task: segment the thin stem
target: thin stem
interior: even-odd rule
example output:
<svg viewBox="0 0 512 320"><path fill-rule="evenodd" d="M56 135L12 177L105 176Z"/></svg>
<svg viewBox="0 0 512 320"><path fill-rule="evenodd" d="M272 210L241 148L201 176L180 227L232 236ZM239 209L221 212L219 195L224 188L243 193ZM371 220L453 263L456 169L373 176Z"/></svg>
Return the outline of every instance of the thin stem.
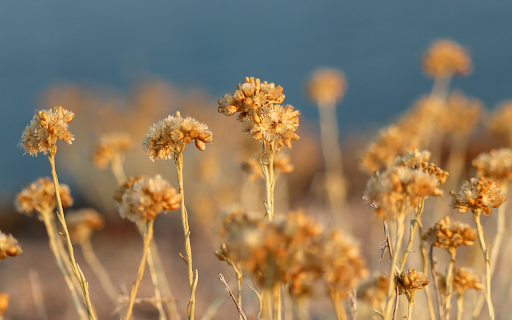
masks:
<svg viewBox="0 0 512 320"><path fill-rule="evenodd" d="M393 300L396 285L395 281L395 277L398 259L398 257L400 250L404 232L404 224L405 216L403 208L400 213L397 217L397 232L395 244L394 253L390 269L388 281L388 292L385 310L384 315L384 319L386 320L390 319L393 305Z"/></svg>
<svg viewBox="0 0 512 320"><path fill-rule="evenodd" d="M44 303L41 287L38 274L36 270L30 268L29 272L29 276L32 292L32 294L38 315L40 320L47 320L48 318L46 310Z"/></svg>
<svg viewBox="0 0 512 320"><path fill-rule="evenodd" d="M347 316L345 308L343 302L341 298L341 294L338 290L334 289L331 288L331 298L334 307L337 320L347 320Z"/></svg>
<svg viewBox="0 0 512 320"><path fill-rule="evenodd" d="M139 267L136 280L133 285L131 290L129 302L125 318L125 320L130 320L132 313L135 300L138 289L143 276L147 259L147 256L149 249L152 237L153 237L153 232L154 220L149 220L147 223L147 229L144 236L144 245L142 258Z"/></svg>
<svg viewBox="0 0 512 320"><path fill-rule="evenodd" d="M462 294L458 294L457 297L457 320L462 320L462 316L464 308L463 309L464 299L464 295Z"/></svg>
<svg viewBox="0 0 512 320"><path fill-rule="evenodd" d="M489 318L490 320L494 320L495 318L494 310L491 298L491 263L488 250L486 247L485 241L483 233L483 229L480 220L481 210L473 210L473 215L475 223L477 228L479 241L481 250L484 257L486 270L485 285L485 298L487 302Z"/></svg>
<svg viewBox="0 0 512 320"><path fill-rule="evenodd" d="M431 97L436 97L442 100L443 101L445 101L448 95L452 75L446 75L444 76L438 76L435 78L431 94Z"/></svg>
<svg viewBox="0 0 512 320"><path fill-rule="evenodd" d="M176 168L177 176L179 187L179 191L182 196L181 205L181 214L185 240L186 258L182 257L186 263L188 268L188 273L190 296L189 303L187 308L188 320L194 320L195 304L195 293L197 285L197 269L195 280L194 275L192 261L192 255L190 239L190 230L188 220L188 214L185 205L185 200L183 178L183 155L182 151L180 152L176 152L174 155L174 159Z"/></svg>
<svg viewBox="0 0 512 320"><path fill-rule="evenodd" d="M444 310L442 307L442 298L440 290L439 277L437 271L437 263L434 258L433 254L433 250L434 246L432 245L430 246L429 255L433 280L436 296L438 311L439 319L444 319Z"/></svg>
<svg viewBox="0 0 512 320"><path fill-rule="evenodd" d="M274 320L281 320L281 316L282 312L281 307L282 306L281 299L281 286L280 284L276 284L273 289L272 295L273 295L274 318Z"/></svg>
<svg viewBox="0 0 512 320"><path fill-rule="evenodd" d="M428 275L428 259L427 250L425 245L425 241L423 239L423 230L421 224L419 227L420 244L420 248L422 264L422 272L426 275ZM426 295L429 312L430 318L431 320L435 320L436 318L433 305L432 298L430 292L429 286L422 288Z"/></svg>
<svg viewBox="0 0 512 320"><path fill-rule="evenodd" d="M247 286L257 295L258 299L258 313L257 318L261 318L262 313L263 309L263 302L262 297L258 291L251 286L249 285Z"/></svg>
<svg viewBox="0 0 512 320"><path fill-rule="evenodd" d="M268 143L263 141L261 145L262 156L260 160L265 181L266 191L266 199L264 203L265 208L266 212L266 216L271 222L274 218L274 194L275 178L273 164L275 151L273 142Z"/></svg>
<svg viewBox="0 0 512 320"><path fill-rule="evenodd" d="M219 274L219 278L224 285L230 297L235 304L236 307L240 317L241 317L242 320L247 320L247 318L240 305L238 304L237 300L232 293L229 287L222 274Z"/></svg>
<svg viewBox="0 0 512 320"><path fill-rule="evenodd" d="M123 184L127 179L126 175L123 168L124 159L124 155L118 154L116 154L111 164L111 170L116 179L116 180L118 184L119 185Z"/></svg>
<svg viewBox="0 0 512 320"><path fill-rule="evenodd" d="M412 320L412 312L414 304L413 301L408 301L408 313L407 320Z"/></svg>
<svg viewBox="0 0 512 320"><path fill-rule="evenodd" d="M416 209L415 218L411 219L410 223L411 227L410 235L408 244L405 251L402 255L400 263L399 272L402 272L405 266L406 260L409 253L412 249L415 235L418 225L421 225L420 221L424 208L424 203L425 199L424 197L420 197L417 208Z"/></svg>
<svg viewBox="0 0 512 320"><path fill-rule="evenodd" d="M150 244L148 251L147 261L150 273L150 275L154 290L155 300L156 300L155 305L159 313L159 320L167 320L163 306L162 301L162 296L158 279L158 277L153 257L153 252Z"/></svg>
<svg viewBox="0 0 512 320"><path fill-rule="evenodd" d="M445 320L449 320L450 316L451 306L451 299L453 292L453 271L455 260L456 253L456 249L453 247L448 247L448 250L450 254L451 259L448 268L447 272L446 281L447 293L444 301L445 303Z"/></svg>
<svg viewBox="0 0 512 320"><path fill-rule="evenodd" d="M63 230L63 234L66 238L69 255L70 260L73 271L80 284L85 301L88 314L91 320L95 320L96 318L91 302L88 288L88 284L83 273L77 264L74 255L74 250L72 245L64 215L60 194L59 185L58 179L55 167L55 159L56 149L51 150L48 157L51 165L52 175L55 191L55 195L57 206L57 216L62 226Z"/></svg>

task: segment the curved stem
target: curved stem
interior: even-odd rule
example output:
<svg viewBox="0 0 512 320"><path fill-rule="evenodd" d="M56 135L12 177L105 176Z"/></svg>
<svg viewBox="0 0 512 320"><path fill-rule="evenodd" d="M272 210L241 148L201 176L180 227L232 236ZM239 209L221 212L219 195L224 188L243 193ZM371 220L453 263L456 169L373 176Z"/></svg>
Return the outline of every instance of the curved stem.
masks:
<svg viewBox="0 0 512 320"><path fill-rule="evenodd" d="M143 255L139 267L136 280L133 285L132 288L125 318L125 320L130 320L132 313L135 300L138 289L143 276L147 259L147 255L149 250L150 243L153 236L153 232L154 220L149 220L147 223L147 229L144 236L144 242Z"/></svg>
<svg viewBox="0 0 512 320"><path fill-rule="evenodd" d="M455 261L456 249L453 247L449 247L448 250L450 254L451 258L447 271L446 282L447 293L445 299L445 320L449 320L450 316L451 306L451 299L453 291L453 269Z"/></svg>
<svg viewBox="0 0 512 320"><path fill-rule="evenodd" d="M411 228L409 240L406 249L401 258L399 270L399 272L402 272L405 266L406 260L408 255L412 248L415 234L418 226L421 224L420 221L422 213L423 213L425 197L420 197L417 208L416 209L415 218L411 219Z"/></svg>

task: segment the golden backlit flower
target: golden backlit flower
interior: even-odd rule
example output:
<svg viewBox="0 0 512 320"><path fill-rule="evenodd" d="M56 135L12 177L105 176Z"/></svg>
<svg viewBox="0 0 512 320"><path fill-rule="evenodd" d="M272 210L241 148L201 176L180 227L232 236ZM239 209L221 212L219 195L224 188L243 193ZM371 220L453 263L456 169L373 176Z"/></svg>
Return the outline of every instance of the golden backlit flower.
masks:
<svg viewBox="0 0 512 320"><path fill-rule="evenodd" d="M155 159L164 160L172 159L172 154L182 152L187 144L195 140L195 145L199 150L204 151L207 143L213 142L213 134L208 129L207 125L196 120L190 117L182 118L179 112L174 116L169 116L150 127L146 137L145 138L143 144L144 149L152 161Z"/></svg>
<svg viewBox="0 0 512 320"><path fill-rule="evenodd" d="M75 242L79 243L89 239L94 231L102 229L105 223L104 217L95 210L91 208L85 208L70 212L66 214L66 220L71 239Z"/></svg>
<svg viewBox="0 0 512 320"><path fill-rule="evenodd" d="M420 197L437 196L442 195L442 191L438 188L439 183L436 177L427 174L419 170L414 170L409 167L392 167L385 171L376 173L369 178L367 184L364 194L364 200L376 209L376 214L384 219L388 218L395 218L400 214L405 214L401 210L417 206Z"/></svg>
<svg viewBox="0 0 512 320"><path fill-rule="evenodd" d="M429 280L423 272L414 269L410 269L407 271L402 271L402 273L396 277L396 282L399 289L399 294L406 294L408 300L414 304L414 298L416 291L421 289L429 284Z"/></svg>
<svg viewBox="0 0 512 320"><path fill-rule="evenodd" d="M480 179L472 178L468 181L464 181L459 192L457 193L453 191L450 192L451 197L450 202L450 206L454 209L458 209L459 213L464 213L471 209L474 211L481 210L486 215L490 215L492 208L497 208L506 200L504 195L501 194L500 190L492 180L488 180L481 176Z"/></svg>
<svg viewBox="0 0 512 320"><path fill-rule="evenodd" d="M6 259L8 255L9 256L13 257L22 254L23 252L16 239L11 235L4 234L4 233L0 231L0 260Z"/></svg>
<svg viewBox="0 0 512 320"><path fill-rule="evenodd" d="M343 98L347 84L344 74L339 70L328 68L322 68L314 71L307 84L307 94L312 101L316 103L321 107L327 104L333 106Z"/></svg>
<svg viewBox="0 0 512 320"><path fill-rule="evenodd" d="M0 316L2 316L7 309L9 304L9 300L10 298L9 294L5 293L0 293Z"/></svg>
<svg viewBox="0 0 512 320"><path fill-rule="evenodd" d="M498 106L491 114L486 121L485 124L487 131L491 133L495 137L504 140L508 147L512 147L512 126L510 125L512 122L512 101L506 101Z"/></svg>
<svg viewBox="0 0 512 320"><path fill-rule="evenodd" d="M153 178L145 177L131 178L121 186L115 196L116 206L120 213L121 217L128 219L136 223L141 223L150 220L155 219L156 215L164 211L171 211L179 208L182 197L170 184L159 175Z"/></svg>
<svg viewBox="0 0 512 320"><path fill-rule="evenodd" d="M396 157L394 165L397 166L412 166L420 163L427 162L430 158L431 154L429 150L418 151L418 149L414 149L414 151L406 153L405 155Z"/></svg>
<svg viewBox="0 0 512 320"><path fill-rule="evenodd" d="M20 193L16 196L15 203L15 207L18 212L27 214L30 217L36 211L43 213L51 212L56 206L54 185L52 181L48 176L44 178L40 178L22 189ZM69 187L65 184L59 184L59 191L63 208L73 205L73 200L71 196Z"/></svg>
<svg viewBox="0 0 512 320"><path fill-rule="evenodd" d="M358 290L358 298L370 304L373 309L378 309L386 301L388 285L388 276L382 274L374 277L360 286Z"/></svg>
<svg viewBox="0 0 512 320"><path fill-rule="evenodd" d="M492 180L499 184L503 182L509 183L512 179L512 148L502 148L497 150L496 149L492 150L488 153L483 153L479 154L477 158L474 159L472 163L476 168L478 177L484 177Z"/></svg>
<svg viewBox="0 0 512 320"><path fill-rule="evenodd" d="M74 139L73 135L68 131L68 125L74 117L73 112L66 110L60 106L58 107L52 107L51 109L38 111L30 123L26 128L22 135L21 145L23 149L31 155L37 155L37 153L41 152L46 155L51 150L56 149L56 143L59 138L70 145Z"/></svg>
<svg viewBox="0 0 512 320"><path fill-rule="evenodd" d="M115 132L117 133L112 133L102 136L93 153L93 164L100 169L104 169L108 167L116 158L123 155L131 148L133 143L132 139L128 133L122 132Z"/></svg>
<svg viewBox="0 0 512 320"><path fill-rule="evenodd" d="M457 248L463 245L468 246L472 245L477 238L477 231L466 224L456 221L452 221L449 216L447 216L436 223L423 237L427 241L433 245L440 248Z"/></svg>
<svg viewBox="0 0 512 320"><path fill-rule="evenodd" d="M466 290L470 290L471 289L476 290L480 290L484 288L480 280L480 277L471 270L463 267L455 267L454 272L453 283L455 291L460 295L464 294Z"/></svg>
<svg viewBox="0 0 512 320"><path fill-rule="evenodd" d="M415 170L420 170L424 172L429 175L436 177L438 179L439 185L441 185L445 184L447 177L448 179L449 173L438 167L433 163L423 162L424 163L419 163L412 166L410 167Z"/></svg>
<svg viewBox="0 0 512 320"><path fill-rule="evenodd" d="M470 134L479 122L483 109L483 105L479 100L467 97L461 91L455 91L448 96L445 107L443 108L439 118L439 126L442 131L451 135L466 136Z"/></svg>
<svg viewBox="0 0 512 320"><path fill-rule="evenodd" d="M432 44L423 56L423 69L426 74L433 78L451 76L453 75L464 76L468 75L471 71L472 63L468 53L464 48L455 42L450 40L438 40L432 43Z"/></svg>

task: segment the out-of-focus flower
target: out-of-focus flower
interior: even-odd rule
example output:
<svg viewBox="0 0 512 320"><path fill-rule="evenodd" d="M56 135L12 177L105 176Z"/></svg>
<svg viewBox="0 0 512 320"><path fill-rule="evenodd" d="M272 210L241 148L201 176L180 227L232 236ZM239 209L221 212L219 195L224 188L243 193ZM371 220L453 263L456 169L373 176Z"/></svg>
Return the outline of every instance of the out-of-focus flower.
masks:
<svg viewBox="0 0 512 320"><path fill-rule="evenodd" d="M4 234L4 233L0 231L0 260L6 259L8 255L9 256L13 257L22 254L23 252L16 239L11 235ZM0 314L1 316L1 311Z"/></svg>
<svg viewBox="0 0 512 320"><path fill-rule="evenodd" d="M426 52L423 57L423 69L428 76L433 78L438 77L453 76L451 75L465 76L470 73L472 65L471 59L467 51L461 46L455 42L450 40L438 40L433 42Z"/></svg>
<svg viewBox="0 0 512 320"><path fill-rule="evenodd" d="M4 293L0 293L0 316L2 316L7 309L9 304L9 300L10 298L9 294Z"/></svg>
<svg viewBox="0 0 512 320"><path fill-rule="evenodd" d="M431 154L429 150L418 151L418 149L414 149L414 151L406 153L405 155L396 157L394 165L397 166L413 166L413 165L421 163L426 162L430 159Z"/></svg>
<svg viewBox="0 0 512 320"><path fill-rule="evenodd" d="M440 129L444 132L451 135L466 136L471 133L478 123L482 114L483 106L479 100L467 97L461 91L455 91L448 96L445 107L443 108L439 118Z"/></svg>
<svg viewBox="0 0 512 320"><path fill-rule="evenodd" d="M471 270L466 268L460 267L455 267L454 272L453 284L456 292L462 296L466 290L474 289L472 290L479 290L483 289L483 286L478 275Z"/></svg>
<svg viewBox="0 0 512 320"><path fill-rule="evenodd" d="M119 157L123 155L131 148L133 143L132 139L128 133L122 132L118 132L116 133L112 133L102 136L93 153L93 164L100 169L104 169L108 167L111 163L115 161L116 157Z"/></svg>
<svg viewBox="0 0 512 320"><path fill-rule="evenodd" d="M53 210L56 206L54 185L52 181L48 176L44 178L40 178L32 183L23 188L19 194L17 194L15 201L15 207L18 212L27 214L28 216L32 216L35 210L41 213L45 213ZM69 187L65 184L59 184L59 191L63 208L73 205L73 200L71 196Z"/></svg>
<svg viewBox="0 0 512 320"><path fill-rule="evenodd" d="M427 241L433 245L440 248L457 248L463 245L468 246L472 245L477 238L477 231L466 224L457 221L453 221L447 216L436 223L423 237Z"/></svg>
<svg viewBox="0 0 512 320"><path fill-rule="evenodd" d="M497 150L492 150L488 153L481 153L478 157L474 159L472 163L476 168L478 177L484 177L492 180L496 182L496 184L500 185L504 182L509 183L512 179L512 148L502 148Z"/></svg>
<svg viewBox="0 0 512 320"><path fill-rule="evenodd" d="M366 282L362 284L358 290L358 298L370 304L373 309L377 309L386 301L388 285L388 275L377 275Z"/></svg>
<svg viewBox="0 0 512 320"><path fill-rule="evenodd" d="M94 231L102 229L105 223L105 221L101 214L100 214L95 210L91 208L86 208L78 210L67 213L66 218L67 225L70 235L71 239L75 242L79 243L89 239Z"/></svg>
<svg viewBox="0 0 512 320"><path fill-rule="evenodd" d="M450 206L454 209L458 209L459 213L464 213L471 209L474 211L481 210L486 215L490 215L493 208L497 208L506 200L504 195L501 194L500 190L492 180L488 180L482 176L480 179L472 178L468 181L464 181L459 192L457 193L451 190Z"/></svg>
<svg viewBox="0 0 512 320"><path fill-rule="evenodd" d="M405 294L410 302L414 304L414 298L416 291L421 289L429 284L429 280L423 272L418 271L414 269L409 269L408 271L404 271L399 275L397 275L396 280L397 285L399 289L399 294Z"/></svg>
<svg viewBox="0 0 512 320"><path fill-rule="evenodd" d="M328 68L322 68L314 71L307 84L307 94L310 99L321 107L327 104L333 106L340 101L344 96L347 84L344 74L339 70Z"/></svg>
<svg viewBox="0 0 512 320"><path fill-rule="evenodd" d="M499 138L507 143L507 146L512 147L512 126L509 124L512 123L512 101L506 101L498 106L492 113L485 122L485 126L488 132L490 132L494 137Z"/></svg>
<svg viewBox="0 0 512 320"><path fill-rule="evenodd" d="M39 110L30 123L26 128L22 135L21 145L23 149L31 155L37 155L37 153L41 152L46 155L50 151L56 148L56 143L59 138L70 145L74 139L73 135L68 131L68 124L73 120L74 116L73 112L66 110L60 106L58 107L53 107L48 110Z"/></svg>

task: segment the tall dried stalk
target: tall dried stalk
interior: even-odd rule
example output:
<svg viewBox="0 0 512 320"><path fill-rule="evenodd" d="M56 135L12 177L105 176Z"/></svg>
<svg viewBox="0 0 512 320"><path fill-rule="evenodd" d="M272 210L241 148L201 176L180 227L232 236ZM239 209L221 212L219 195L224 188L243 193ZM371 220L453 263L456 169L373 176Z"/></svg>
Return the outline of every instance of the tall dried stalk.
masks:
<svg viewBox="0 0 512 320"><path fill-rule="evenodd" d="M266 193L266 198L264 202L264 205L266 213L266 216L271 222L274 218L274 190L276 178L274 174L274 169L273 167L275 151L274 146L274 142L261 142L261 149L262 155L260 161L265 181Z"/></svg>
<svg viewBox="0 0 512 320"><path fill-rule="evenodd" d="M341 297L341 292L338 290L331 288L330 292L331 294L331 298L334 307L337 320L348 320L347 316L346 309L343 303L343 299Z"/></svg>
<svg viewBox="0 0 512 320"><path fill-rule="evenodd" d="M456 248L452 247L448 247L448 251L450 254L450 262L447 270L446 281L447 293L444 300L445 304L445 320L449 320L450 316L451 306L451 299L453 292L453 271L455 260L456 252Z"/></svg>
<svg viewBox="0 0 512 320"><path fill-rule="evenodd" d="M167 318L163 307L162 300L162 296L158 279L156 268L154 262L152 249L150 244L148 251L147 261L150 273L150 277L153 284L154 293L155 297L155 306L159 313L159 320L167 320Z"/></svg>
<svg viewBox="0 0 512 320"><path fill-rule="evenodd" d="M428 255L424 240L423 239L423 231L421 223L419 226L420 246L421 257L422 265L422 271L426 276L428 273ZM422 289L425 293L430 317L431 320L435 320L436 318L434 310L432 298L430 293L429 286L427 286Z"/></svg>
<svg viewBox="0 0 512 320"><path fill-rule="evenodd" d="M66 238L70 261L72 269L77 279L80 284L85 301L86 308L88 315L91 320L95 320L96 318L90 299L88 284L85 277L75 260L73 247L71 241L68 230L63 211L62 203L60 195L58 178L55 167L55 163L56 147L50 150L48 157L51 165L52 175L55 191L55 195L57 206L57 216L62 226L63 230L63 234Z"/></svg>
<svg viewBox="0 0 512 320"><path fill-rule="evenodd" d="M439 319L444 319L444 310L442 307L443 303L442 302L442 298L440 290L440 281L437 270L437 263L433 255L433 250L434 246L432 245L431 244L429 251L429 256L431 267L431 269L433 280L436 296L438 311Z"/></svg>
<svg viewBox="0 0 512 320"><path fill-rule="evenodd" d="M459 294L457 297L457 316L456 320L462 320L462 316L464 308L463 306L464 302L464 296L463 294Z"/></svg>

